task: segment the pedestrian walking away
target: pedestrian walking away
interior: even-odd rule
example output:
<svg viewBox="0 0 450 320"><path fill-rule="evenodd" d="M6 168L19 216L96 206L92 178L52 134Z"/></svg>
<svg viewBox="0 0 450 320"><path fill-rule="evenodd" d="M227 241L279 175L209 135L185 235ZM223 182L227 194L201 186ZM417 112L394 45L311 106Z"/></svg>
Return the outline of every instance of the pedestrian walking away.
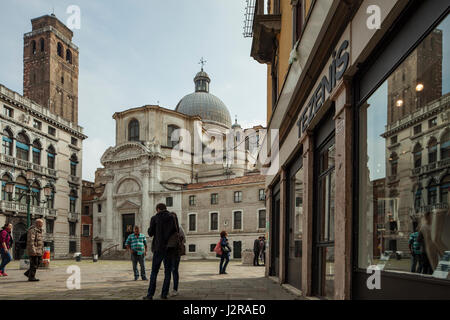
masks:
<svg viewBox="0 0 450 320"><path fill-rule="evenodd" d="M43 219L37 219L34 226L30 227L27 232L27 248L26 246L28 257L29 255L30 265L29 270L23 274L28 277L28 281L40 281L35 276L38 268L42 261L43 250L44 246L43 237L43 229L42 231L43 223Z"/></svg>
<svg viewBox="0 0 450 320"><path fill-rule="evenodd" d="M8 224L5 224L0 233L0 253L1 257L0 272L0 277L4 277L8 276L8 275L5 270L7 264L12 260L10 252L11 246L12 248L13 239L11 235L12 228L12 224L6 223Z"/></svg>
<svg viewBox="0 0 450 320"><path fill-rule="evenodd" d="M222 231L220 234L221 237L220 244L222 252L221 257L219 268L219 274L227 274L226 272L226 268L229 262L231 249L228 242L227 235L228 235L226 231Z"/></svg>
<svg viewBox="0 0 450 320"><path fill-rule="evenodd" d="M184 231L181 225L179 224L176 213L172 212L171 214L173 215L176 223L178 233L179 233L182 249L181 251L178 251L173 254L172 268L173 284L173 290L170 294L170 296L177 296L178 294L179 278L179 265L181 260L181 256L186 254L185 253L185 241L186 243L185 235Z"/></svg>
<svg viewBox="0 0 450 320"><path fill-rule="evenodd" d="M259 266L260 247L260 245L261 237L257 238L259 239L255 239L254 243L253 252L254 253L253 266Z"/></svg>
<svg viewBox="0 0 450 320"><path fill-rule="evenodd" d="M152 217L148 231L148 236L153 237L152 242L152 250L153 254L152 267L149 286L147 294L143 299L148 300L152 300L156 290L156 286L157 276L162 263L164 263L164 269L165 275L161 295L161 299L167 299L169 291L172 270L173 252L168 249L168 245L169 239L173 234L177 232L175 222L173 215L168 212L165 204L161 203L156 206L157 214Z"/></svg>
<svg viewBox="0 0 450 320"><path fill-rule="evenodd" d="M137 266L139 262L141 272L141 276L142 280L147 280L146 276L145 267L145 258L147 255L147 242L146 238L144 234L140 233L140 229L137 225L134 228L134 233L130 234L127 239L125 243L127 247L131 254L131 257L134 274L134 279L135 281L139 279L139 272Z"/></svg>

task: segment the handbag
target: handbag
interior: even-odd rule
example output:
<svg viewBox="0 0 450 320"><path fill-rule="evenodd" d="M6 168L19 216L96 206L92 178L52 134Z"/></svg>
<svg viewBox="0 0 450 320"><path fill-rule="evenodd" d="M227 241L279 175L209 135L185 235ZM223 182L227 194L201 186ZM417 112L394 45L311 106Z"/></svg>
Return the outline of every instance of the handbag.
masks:
<svg viewBox="0 0 450 320"><path fill-rule="evenodd" d="M173 248L177 249L177 252L179 256L181 256L186 255L186 251L185 246L183 243L183 240L180 234L178 225L177 220L173 217L177 231L170 236L168 242L167 247L169 248Z"/></svg>

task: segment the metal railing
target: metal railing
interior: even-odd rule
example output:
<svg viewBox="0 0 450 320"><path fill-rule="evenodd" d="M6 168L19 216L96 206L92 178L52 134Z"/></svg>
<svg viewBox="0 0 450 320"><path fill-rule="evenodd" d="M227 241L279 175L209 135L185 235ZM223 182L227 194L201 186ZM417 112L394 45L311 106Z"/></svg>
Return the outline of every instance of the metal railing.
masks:
<svg viewBox="0 0 450 320"><path fill-rule="evenodd" d="M27 212L27 205L22 203L14 202L10 201L2 200L0 202L0 210L4 212L6 211L22 213L26 214ZM56 216L56 209L50 209L45 207L30 205L30 213L33 215L38 214L36 215L49 216Z"/></svg>
<svg viewBox="0 0 450 320"><path fill-rule="evenodd" d="M10 156L2 153L1 155L0 153L0 161L8 165L17 167L23 169L27 170L30 169L40 174L48 175L54 177L58 176L57 175L57 171L56 170L44 167L38 164L31 163L27 161Z"/></svg>
<svg viewBox="0 0 450 320"><path fill-rule="evenodd" d="M415 175L424 174L437 169L443 169L449 167L450 167L450 159L445 159L440 161L431 163L417 168L413 168L412 171L412 175Z"/></svg>

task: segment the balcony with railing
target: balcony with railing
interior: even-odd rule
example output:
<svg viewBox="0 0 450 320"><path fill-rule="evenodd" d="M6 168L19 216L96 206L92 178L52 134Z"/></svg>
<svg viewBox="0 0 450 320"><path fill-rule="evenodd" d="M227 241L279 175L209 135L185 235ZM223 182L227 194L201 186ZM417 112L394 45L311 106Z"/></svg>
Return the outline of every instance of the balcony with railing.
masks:
<svg viewBox="0 0 450 320"><path fill-rule="evenodd" d="M31 163L27 161L10 156L2 153L1 155L0 153L0 162L4 163L4 164L22 169L27 170L31 169L32 170L39 174L47 175L48 176L55 177L57 176L57 172L56 170L44 167L37 164Z"/></svg>
<svg viewBox="0 0 450 320"><path fill-rule="evenodd" d="M69 212L68 215L68 220L73 222L77 222L79 220L80 214L77 212Z"/></svg>
<svg viewBox="0 0 450 320"><path fill-rule="evenodd" d="M27 214L27 205L22 203L2 200L0 200L0 210L3 212L14 212L23 214ZM56 217L57 213L56 214L56 209L50 209L46 207L40 206L36 206L30 205L30 213L32 216L35 215L42 215L43 217L50 216Z"/></svg>
<svg viewBox="0 0 450 320"><path fill-rule="evenodd" d="M81 179L79 178L81 177L72 176L74 175L69 175L69 181L76 184L80 184Z"/></svg>
<svg viewBox="0 0 450 320"><path fill-rule="evenodd" d="M422 174L426 174L436 170L442 170L450 167L450 157L449 159L445 159L440 161L431 163L417 168L412 169L412 175L415 176Z"/></svg>

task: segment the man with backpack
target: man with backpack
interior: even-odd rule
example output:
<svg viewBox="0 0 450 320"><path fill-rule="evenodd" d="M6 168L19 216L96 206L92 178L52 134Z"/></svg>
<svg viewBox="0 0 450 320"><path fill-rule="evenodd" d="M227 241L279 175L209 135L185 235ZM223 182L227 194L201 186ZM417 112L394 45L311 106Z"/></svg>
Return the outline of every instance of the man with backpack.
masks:
<svg viewBox="0 0 450 320"><path fill-rule="evenodd" d="M36 279L35 276L37 270L42 260L43 251L44 247L43 236L43 232L42 228L44 223L42 219L38 219L35 221L35 225L29 228L27 234L27 245L26 247L30 262L30 268L23 274L28 277L28 281L39 281L39 279Z"/></svg>

